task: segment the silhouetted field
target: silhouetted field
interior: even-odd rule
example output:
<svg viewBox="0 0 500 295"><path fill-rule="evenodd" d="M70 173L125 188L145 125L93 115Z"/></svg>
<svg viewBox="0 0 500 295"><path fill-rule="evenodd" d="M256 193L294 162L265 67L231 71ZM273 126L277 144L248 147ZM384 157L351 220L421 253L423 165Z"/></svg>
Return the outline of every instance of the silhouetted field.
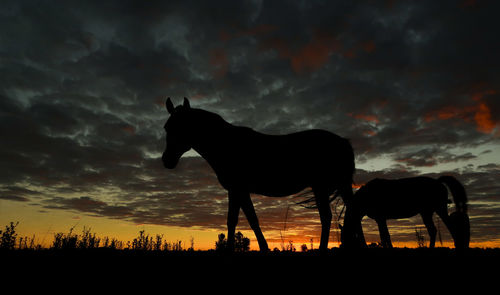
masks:
<svg viewBox="0 0 500 295"><path fill-rule="evenodd" d="M393 288L395 283L407 282L407 288L420 288L434 282L444 288L459 287L463 284L472 284L484 287L496 282L499 272L500 248L488 249L474 248L459 250L447 248L396 248L392 249L376 248L354 249L334 248L321 253L317 250L300 252L290 251L273 251L265 253L253 251L246 251L247 247L236 247L239 251L231 253L221 250L195 251L193 247L185 248L180 241L172 243L166 242L161 235L151 236L141 231L136 239L125 243L114 239L100 238L86 229L79 235L72 233L56 233L50 249L34 244L35 238L17 238L16 223L10 223L0 234L0 277L4 287L15 285L21 288L33 287L37 290L48 290L67 291L60 286L70 286L69 293L76 292L83 288L93 292L97 286L111 287L112 294L118 293L118 289L127 291L130 286L160 290L181 286L188 289L204 287L200 280L218 285L217 289L229 282L243 283L246 288L269 284L278 288L285 287L292 290L295 283L304 286L315 286L319 284L355 284L351 287L367 287L367 281L386 288ZM217 242L219 246L224 245L224 235L220 234ZM238 236L243 244L244 236Z"/></svg>
<svg viewBox="0 0 500 295"><path fill-rule="evenodd" d="M259 252L248 252L227 254L214 251L146 251L103 249L84 249L62 250L47 249L35 250L10 250L0 251L1 265L6 277L19 278L32 278L44 280L55 278L62 280L77 280L91 277L95 280L128 279L145 279L160 280L190 277L197 277L217 279L242 277L247 278L258 277L268 281L274 278L290 280L307 278L328 277L333 280L354 277L371 280L388 279L414 279L426 277L437 281L445 277L452 277L456 280L470 280L475 277L483 279L488 276L498 274L498 267L500 260L500 249L485 249L473 248L462 251L445 248L430 249L426 248L416 249L403 248L387 249L371 249L349 250L334 248L325 253L313 252L271 252L263 254Z"/></svg>

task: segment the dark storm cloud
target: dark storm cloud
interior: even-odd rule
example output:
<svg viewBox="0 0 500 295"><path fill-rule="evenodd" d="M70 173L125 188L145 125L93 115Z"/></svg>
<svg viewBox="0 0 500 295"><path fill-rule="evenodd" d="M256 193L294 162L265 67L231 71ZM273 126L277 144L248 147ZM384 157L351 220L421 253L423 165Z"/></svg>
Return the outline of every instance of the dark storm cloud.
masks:
<svg viewBox="0 0 500 295"><path fill-rule="evenodd" d="M446 163L469 160L473 159L478 157L469 152L458 155L452 154L444 150L437 148L429 148L427 149L423 149L416 152L402 153L395 157L394 159L398 162L404 163L411 166L418 167L426 166L430 167L438 165L440 163Z"/></svg>
<svg viewBox="0 0 500 295"><path fill-rule="evenodd" d="M280 134L311 128L327 129L352 140L359 164L387 154L400 165L378 171L358 171L357 182L363 183L378 175L396 177L416 175L419 168L476 159L479 155L456 151L463 147L474 147L484 143L498 143L500 115L498 71L500 42L494 13L499 7L495 1L475 1L466 6L460 1L326 1L254 1L117 1L73 3L38 1L6 1L0 10L0 134L3 140L0 149L2 199L29 200L35 204L146 223L216 227L225 225L225 194L209 166L200 158L184 158L175 171L165 171L159 158L164 146L165 98L170 95L178 104L185 95L191 99L191 105L219 113L230 122L274 134ZM475 173L468 169L457 173L470 183L473 196L499 196L500 189L484 180L496 174L497 168L484 166ZM257 198L256 205L269 229L280 229L286 201ZM296 212L297 219L310 220L310 214ZM483 204L480 210L490 210Z"/></svg>

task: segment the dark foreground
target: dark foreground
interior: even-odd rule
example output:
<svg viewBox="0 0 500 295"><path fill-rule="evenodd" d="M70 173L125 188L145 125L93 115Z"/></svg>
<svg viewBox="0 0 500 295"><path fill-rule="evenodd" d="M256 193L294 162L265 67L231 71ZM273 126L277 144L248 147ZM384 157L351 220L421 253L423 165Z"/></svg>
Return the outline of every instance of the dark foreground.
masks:
<svg viewBox="0 0 500 295"><path fill-rule="evenodd" d="M231 282L245 282L245 288L254 288L259 285L269 283L284 287L307 285L312 287L321 284L354 284L353 287L364 287L368 284L377 284L385 288L396 283L406 283L409 289L426 286L430 283L437 283L446 288L468 284L472 284L476 288L498 283L500 263L500 249L470 249L460 252L446 248L427 249L365 249L353 251L335 249L323 254L317 252L273 253L262 254L258 252L224 254L211 251L193 251L167 252L95 249L91 250L56 251L52 250L17 250L0 252L2 275L2 282L20 282L29 286L33 284L45 286L52 283L55 289L61 284L75 286L76 290L91 286L104 286L125 290L130 286L156 287L169 288L178 287L190 289L205 286L201 282L219 283L223 290L225 284Z"/></svg>

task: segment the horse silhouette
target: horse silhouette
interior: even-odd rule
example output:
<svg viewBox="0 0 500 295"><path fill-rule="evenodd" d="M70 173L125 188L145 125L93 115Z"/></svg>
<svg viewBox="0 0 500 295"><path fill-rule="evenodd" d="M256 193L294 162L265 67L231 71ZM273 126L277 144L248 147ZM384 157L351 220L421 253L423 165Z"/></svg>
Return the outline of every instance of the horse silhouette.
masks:
<svg viewBox="0 0 500 295"><path fill-rule="evenodd" d="M426 177L418 177L389 180L385 179L375 179L370 181L355 193L350 203L346 207L346 214L341 232L342 243L347 247L353 247L366 246L362 229L361 220L365 215L377 221L382 247L393 248L386 221L388 219L408 218L420 214L430 237L430 248L434 247L437 230L432 218L434 211L438 214L452 235L456 248L467 248L469 244L470 232L469 219L467 213L467 198L465 190L461 183L455 178L451 176L442 176L437 179ZM448 216L448 192L446 185L452 194L456 209L454 213Z"/></svg>
<svg viewBox="0 0 500 295"><path fill-rule="evenodd" d="M234 235L240 209L241 208L255 234L261 251L268 251L268 245L263 235L250 197L251 193L274 197L281 197L295 194L307 188L312 189L321 220L321 233L320 250L327 250L332 215L329 203L339 194L346 203L352 195L353 174L355 169L353 150L348 140L330 132L322 130L310 130L284 135L266 135L245 127L235 126L223 120L221 116L207 111L190 107L189 99L185 98L183 104L175 107L169 97L166 101L166 107L170 115L164 127L166 132L166 147L162 159L165 167L171 169L175 168L181 156L191 148L198 152L211 166L222 186L228 191L227 240L229 250L234 249Z"/></svg>

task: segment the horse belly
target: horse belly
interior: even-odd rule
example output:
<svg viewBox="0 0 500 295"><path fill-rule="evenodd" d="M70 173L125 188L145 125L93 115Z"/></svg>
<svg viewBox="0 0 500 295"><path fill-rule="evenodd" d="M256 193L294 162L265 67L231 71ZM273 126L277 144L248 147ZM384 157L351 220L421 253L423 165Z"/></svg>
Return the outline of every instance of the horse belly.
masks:
<svg viewBox="0 0 500 295"><path fill-rule="evenodd" d="M367 198L365 201L366 215L373 219L381 218L382 219L397 219L408 218L417 215L421 210L421 205L412 198L406 198L398 194L392 194L386 191L381 197Z"/></svg>
<svg viewBox="0 0 500 295"><path fill-rule="evenodd" d="M288 196L299 192L309 186L307 182L304 178L300 177L295 177L298 175L290 175L287 173L281 173L277 172L275 173L263 173L252 178L248 185L250 192L267 196L275 197L279 197Z"/></svg>
<svg viewBox="0 0 500 295"><path fill-rule="evenodd" d="M411 208L400 206L398 207L391 206L387 207L368 208L367 212L367 216L373 219L400 219L413 217L419 213L415 208Z"/></svg>

